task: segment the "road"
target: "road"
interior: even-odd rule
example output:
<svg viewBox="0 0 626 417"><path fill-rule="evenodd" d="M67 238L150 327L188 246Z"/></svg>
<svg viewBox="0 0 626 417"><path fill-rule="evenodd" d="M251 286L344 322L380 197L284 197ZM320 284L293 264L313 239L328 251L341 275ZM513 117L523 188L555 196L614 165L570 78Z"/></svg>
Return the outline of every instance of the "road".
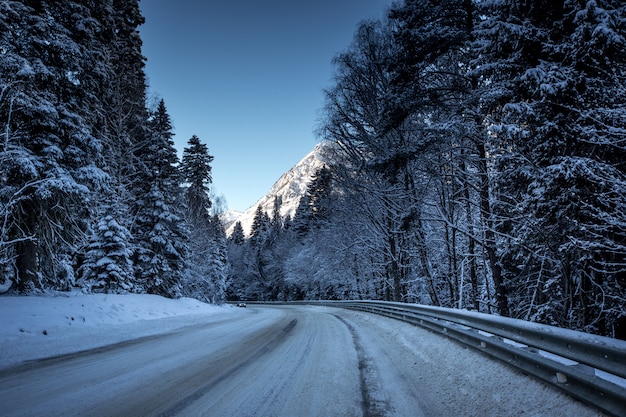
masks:
<svg viewBox="0 0 626 417"><path fill-rule="evenodd" d="M144 338L81 353L28 363L0 371L0 416L383 416L513 416L558 415L601 416L597 412L510 368L425 330L378 316L338 309L307 306L249 306L244 313L228 316L166 334Z"/></svg>

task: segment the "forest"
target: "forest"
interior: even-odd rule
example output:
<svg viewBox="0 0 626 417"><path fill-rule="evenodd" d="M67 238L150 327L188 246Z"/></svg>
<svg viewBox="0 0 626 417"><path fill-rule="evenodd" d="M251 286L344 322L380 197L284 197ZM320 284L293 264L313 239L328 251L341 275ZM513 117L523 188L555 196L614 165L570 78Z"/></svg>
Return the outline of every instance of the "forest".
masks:
<svg viewBox="0 0 626 417"><path fill-rule="evenodd" d="M212 212L209 190L212 157L198 137L191 137L180 161L174 148L172 123L163 100L150 106L146 97L145 60L138 28L144 22L137 0L93 1L0 1L0 121L2 128L0 151L0 285L7 291L30 294L79 288L86 292L149 293L172 297L188 296L211 302L223 302L227 264L225 235L220 221Z"/></svg>
<svg viewBox="0 0 626 417"><path fill-rule="evenodd" d="M620 0L404 0L393 3L382 20L363 21L355 30L352 42L333 59L333 75L316 128L329 162L313 176L293 218L281 219L278 197L270 214L258 209L249 236L239 224L228 238L210 197L212 155L198 137L191 137L180 161L172 143L173 129L164 101L148 104L139 26L143 23L137 0L37 1L0 1L0 219L0 288L5 292L25 294L80 289L85 292L150 293L171 297L187 296L218 303L227 300L378 299L468 309L626 339L626 5Z"/></svg>

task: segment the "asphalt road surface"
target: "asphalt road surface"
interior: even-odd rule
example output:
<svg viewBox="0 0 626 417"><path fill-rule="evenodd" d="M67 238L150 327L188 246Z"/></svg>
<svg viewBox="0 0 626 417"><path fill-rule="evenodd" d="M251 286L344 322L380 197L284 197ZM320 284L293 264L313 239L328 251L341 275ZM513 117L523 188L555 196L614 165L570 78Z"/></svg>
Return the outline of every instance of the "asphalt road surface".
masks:
<svg viewBox="0 0 626 417"><path fill-rule="evenodd" d="M506 366L430 332L386 318L339 309L307 306L248 306L244 313L220 318L170 333L144 338L81 353L27 363L0 371L0 416L294 416L555 416L560 415L597 416L601 414Z"/></svg>

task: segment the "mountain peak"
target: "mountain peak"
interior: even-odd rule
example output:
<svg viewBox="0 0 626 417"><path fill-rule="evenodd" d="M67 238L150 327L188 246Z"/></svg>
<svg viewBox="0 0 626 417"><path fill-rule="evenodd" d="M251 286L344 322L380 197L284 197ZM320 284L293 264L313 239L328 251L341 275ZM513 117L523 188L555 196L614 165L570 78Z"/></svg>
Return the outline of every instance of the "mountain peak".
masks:
<svg viewBox="0 0 626 417"><path fill-rule="evenodd" d="M330 148L332 144L328 142L323 142L316 145L314 149L276 181L267 194L260 198L257 203L250 207L242 213L232 210L230 210L223 215L222 219L225 224L226 232L229 237L237 221L241 222L244 232L248 236L252 225L257 207L260 205L263 211L267 213L271 216L273 209L275 197L280 197L282 200L280 214L282 218L293 217L298 206L300 199L304 194L311 179L314 173L328 162L330 157Z"/></svg>

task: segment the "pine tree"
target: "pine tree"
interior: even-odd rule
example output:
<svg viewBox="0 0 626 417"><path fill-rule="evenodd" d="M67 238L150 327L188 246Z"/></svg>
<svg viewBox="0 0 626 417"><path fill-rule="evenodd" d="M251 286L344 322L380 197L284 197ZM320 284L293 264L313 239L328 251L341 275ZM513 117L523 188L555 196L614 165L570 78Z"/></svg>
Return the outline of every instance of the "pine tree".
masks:
<svg viewBox="0 0 626 417"><path fill-rule="evenodd" d="M111 216L105 216L98 224L91 239L86 256L86 260L82 266L83 271L81 281L83 290L89 292L122 293L134 290L134 274L132 260L132 252L129 246L130 236L129 232L124 228Z"/></svg>
<svg viewBox="0 0 626 417"><path fill-rule="evenodd" d="M231 234L228 241L235 245L243 245L245 241L245 236L242 225L240 221L237 221L234 226Z"/></svg>
<svg viewBox="0 0 626 417"><path fill-rule="evenodd" d="M514 291L516 316L611 335L611 325L626 315L623 309L624 287L621 278L625 256L623 236L614 225L625 223L623 205L615 203L623 198L623 176L624 147L620 145L619 115L623 115L625 75L613 69L624 67L625 7L618 2L591 2L583 5L572 2L555 2L546 10L540 2L503 1L493 4L480 28L481 58L490 61L481 75L490 79L489 100L484 103L492 118L490 129L508 150L497 162L500 211L515 214L502 223L501 232L513 235L508 245L502 248L504 266Z"/></svg>
<svg viewBox="0 0 626 417"><path fill-rule="evenodd" d="M270 220L270 231L271 239L274 241L279 238L282 231L284 227L284 223L281 212L283 201L281 196L275 196L274 199L272 212L272 216Z"/></svg>
<svg viewBox="0 0 626 417"><path fill-rule="evenodd" d="M188 142L189 146L184 149L180 170L183 181L188 185L185 191L186 217L191 229L189 242L190 254L190 263L183 282L183 294L192 297L212 302L222 302L225 297L225 289L228 263L227 256L226 239L222 224L217 217L210 215L211 202L209 185L212 180L211 175L213 156L209 155L207 146L201 143L199 138L194 135Z"/></svg>
<svg viewBox="0 0 626 417"><path fill-rule="evenodd" d="M264 243L267 238L267 234L270 228L270 221L269 217L265 211L264 213L262 206L258 205L256 209L255 214L251 228L250 235L250 241L254 247L260 247Z"/></svg>
<svg viewBox="0 0 626 417"><path fill-rule="evenodd" d="M226 235L223 225L218 216L212 216L210 224L212 229L209 235L211 238L211 252L209 258L209 272L208 276L211 280L213 291L210 293L212 303L223 303L226 299L226 291L229 284L228 279L229 266L228 255L228 247Z"/></svg>
<svg viewBox="0 0 626 417"><path fill-rule="evenodd" d="M139 0L107 0L112 2L113 15L110 24L103 36L107 37L110 47L107 51L106 59L110 62L116 75L111 81L107 89L112 107L110 114L110 119L115 142L111 145L115 148L122 147L122 154L128 151L123 149L129 141L132 150L136 150L147 137L146 124L148 113L146 106L146 93L145 58L141 52L142 42L138 29L143 24L145 20L140 11Z"/></svg>
<svg viewBox="0 0 626 417"><path fill-rule="evenodd" d="M304 195L301 198L294 217L292 226L297 233L302 237L306 236L313 227L319 229L324 222L329 220L331 200L332 184L332 172L327 166L323 166L314 173L308 185Z"/></svg>
<svg viewBox="0 0 626 417"><path fill-rule="evenodd" d="M149 121L148 126L151 136L144 146L137 151L137 156L145 168L135 191L137 198L135 206L136 214L136 223L133 233L138 242L138 247L135 251L135 263L137 280L143 285L147 292L170 297L177 297L180 293L180 285L187 258L187 231L180 204L180 177L176 166L178 161L173 144L172 125L163 100L161 100L156 110Z"/></svg>
<svg viewBox="0 0 626 417"><path fill-rule="evenodd" d="M73 30L75 11L82 13L86 10L73 2L62 5L51 2L39 2L30 6L22 2L5 1L0 4L3 28L0 38L3 49L0 72L0 124L5 129L1 149L2 154L1 197L3 217L11 220L3 224L1 250L16 262L13 277L19 291L26 292L36 287L66 289L75 283L71 259L83 241L91 216L89 211L91 192L101 184L104 177L99 153L100 141L94 136L95 126L91 125L89 112L94 102L88 95L90 85L82 85L94 63L86 49L87 44L80 34Z"/></svg>
<svg viewBox="0 0 626 417"><path fill-rule="evenodd" d="M207 146L201 143L199 138L194 134L188 142L188 147L184 149L180 168L183 181L188 184L185 193L187 209L191 219L199 221L207 222L212 203L209 196L210 192L208 185L212 182L211 165L214 157L209 155Z"/></svg>

